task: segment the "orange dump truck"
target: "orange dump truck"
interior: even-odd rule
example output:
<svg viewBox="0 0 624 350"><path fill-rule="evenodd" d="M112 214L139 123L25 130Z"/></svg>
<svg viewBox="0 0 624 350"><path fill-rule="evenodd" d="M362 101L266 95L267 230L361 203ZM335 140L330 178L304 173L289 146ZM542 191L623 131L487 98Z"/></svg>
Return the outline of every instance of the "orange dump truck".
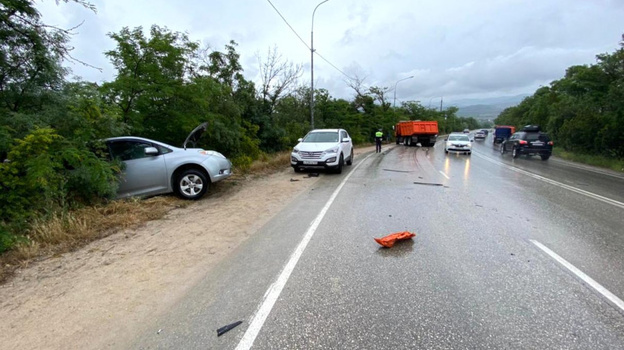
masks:
<svg viewBox="0 0 624 350"><path fill-rule="evenodd" d="M411 146L420 143L422 147L433 147L436 141L438 133L438 125L437 121L401 121L396 124L395 129L396 144L404 143L407 146Z"/></svg>

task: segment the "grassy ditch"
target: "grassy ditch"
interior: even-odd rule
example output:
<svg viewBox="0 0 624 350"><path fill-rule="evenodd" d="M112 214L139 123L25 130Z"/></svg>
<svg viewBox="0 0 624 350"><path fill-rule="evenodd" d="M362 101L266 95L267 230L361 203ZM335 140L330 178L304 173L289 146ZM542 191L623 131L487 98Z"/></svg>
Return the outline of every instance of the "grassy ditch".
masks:
<svg viewBox="0 0 624 350"><path fill-rule="evenodd" d="M64 212L59 212L44 220L36 220L32 222L26 236L26 240L15 245L13 249L0 255L0 283L4 283L12 276L18 268L26 267L33 262L68 252L76 250L96 240L101 239L125 229L135 228L149 221L162 218L170 211L177 208L184 208L194 202L180 199L173 195L163 195L145 199L139 199L135 198L112 201L106 204ZM290 152L284 152L272 155L266 155L242 169L234 168L234 176L224 181L212 185L209 192L202 200L209 200L221 197L235 191L237 183L276 172L285 169L289 166Z"/></svg>
<svg viewBox="0 0 624 350"><path fill-rule="evenodd" d="M553 155L563 159L571 161L585 164L599 167L606 168L620 172L624 172L624 159L620 159L612 158L607 157L598 155L592 155L576 153L565 151L559 148L555 147L553 150Z"/></svg>

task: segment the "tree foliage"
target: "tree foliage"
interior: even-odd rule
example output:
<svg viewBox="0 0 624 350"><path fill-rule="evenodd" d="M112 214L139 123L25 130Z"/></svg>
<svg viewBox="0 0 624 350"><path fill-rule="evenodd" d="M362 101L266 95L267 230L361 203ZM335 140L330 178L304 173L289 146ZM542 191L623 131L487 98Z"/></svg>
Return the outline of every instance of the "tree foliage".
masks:
<svg viewBox="0 0 624 350"><path fill-rule="evenodd" d="M580 153L599 154L609 157L624 158L624 144L621 139L624 134L624 39L621 48L610 54L600 54L596 56L597 63L590 65L580 65L569 67L564 77L551 83L549 87L541 87L533 95L526 98L517 106L508 108L501 113L495 123L513 125L518 127L529 124L539 125L551 134L556 144L566 150Z"/></svg>

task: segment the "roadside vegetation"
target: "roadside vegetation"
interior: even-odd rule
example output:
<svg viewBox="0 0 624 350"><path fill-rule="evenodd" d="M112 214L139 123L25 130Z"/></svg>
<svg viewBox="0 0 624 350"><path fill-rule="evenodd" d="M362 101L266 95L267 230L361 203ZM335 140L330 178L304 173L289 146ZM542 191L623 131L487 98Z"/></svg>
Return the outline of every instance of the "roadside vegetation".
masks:
<svg viewBox="0 0 624 350"><path fill-rule="evenodd" d="M539 88L533 95L526 98L517 106L505 109L494 122L499 125L511 125L519 127L529 124L539 125L550 134L555 143L555 155L571 160L623 171L624 152L624 34L619 49L612 53L597 54L595 64L574 66L568 68L563 78L554 81L548 86Z"/></svg>
<svg viewBox="0 0 624 350"><path fill-rule="evenodd" d="M276 48L269 48L264 55L257 56L261 79L255 83L245 78L236 42L232 41L222 49L202 47L185 34L154 25L150 28L125 28L109 35L116 48L104 53L116 69L115 79L101 84L67 78L72 74L65 66L67 62L89 65L72 57L68 39L76 32L43 24L32 0L14 0L0 3L0 157L0 252L4 270L38 257L68 251L116 230L164 215L167 210L189 204L168 196L139 200L114 201L121 164L109 159L100 139L132 134L180 146L190 131L202 122L210 123L197 147L217 150L232 160L238 175L265 173L288 166L289 151L310 128L310 94L314 93L315 128L346 128L356 145L371 143L379 127L391 138L394 123L401 120L437 120L442 133L487 127L475 119L457 117L455 107L440 110L423 107L418 101L403 102L395 108L390 100L391 88L381 86L366 86L358 76L348 83L354 94L350 100L335 98L325 89L311 90L299 81L303 71L302 66L286 61ZM583 144L597 142L601 146L586 149L610 157L622 157L622 143L617 147L614 140L621 140L624 93L622 89L622 54L621 50L612 55L599 56L601 66L573 68L574 84L553 83L552 87L536 92L540 102L528 119L510 109L501 114L500 121L516 124L535 123L548 126L556 141L571 151L578 145L569 141L581 136ZM234 185L235 179L215 186L216 195ZM94 10L92 5L82 0L63 0ZM596 133L575 134L588 123ZM588 101L594 103L585 109L579 109ZM535 106L525 100L522 108ZM558 117L550 117L552 111L558 111Z"/></svg>

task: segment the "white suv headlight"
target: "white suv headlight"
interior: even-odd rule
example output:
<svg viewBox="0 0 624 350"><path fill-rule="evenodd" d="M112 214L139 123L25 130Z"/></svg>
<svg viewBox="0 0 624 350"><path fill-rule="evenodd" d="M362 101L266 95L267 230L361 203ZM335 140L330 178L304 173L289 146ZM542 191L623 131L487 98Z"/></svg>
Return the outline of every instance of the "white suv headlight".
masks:
<svg viewBox="0 0 624 350"><path fill-rule="evenodd" d="M299 150L296 148L294 148L292 152L295 153L299 153Z"/></svg>
<svg viewBox="0 0 624 350"><path fill-rule="evenodd" d="M329 154L334 154L338 152L339 148L338 146L331 148L325 151L324 153Z"/></svg>

